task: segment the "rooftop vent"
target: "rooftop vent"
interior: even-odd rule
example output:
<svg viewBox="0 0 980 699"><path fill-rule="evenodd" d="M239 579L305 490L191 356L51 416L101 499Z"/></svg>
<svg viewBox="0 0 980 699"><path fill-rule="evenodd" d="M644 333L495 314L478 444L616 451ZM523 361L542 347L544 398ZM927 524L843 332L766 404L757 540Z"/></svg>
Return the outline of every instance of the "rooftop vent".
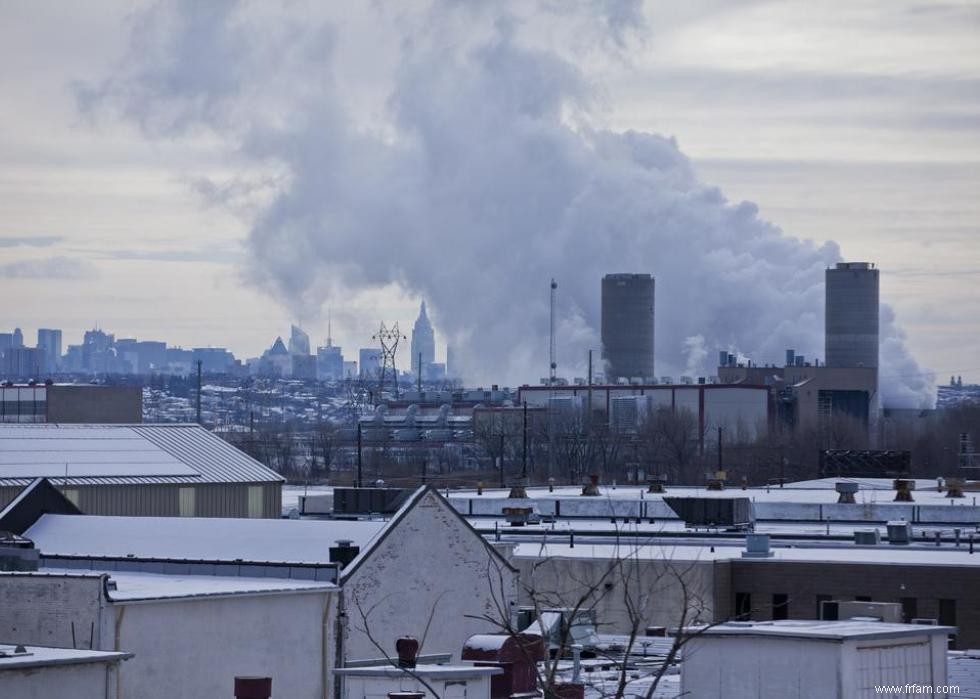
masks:
<svg viewBox="0 0 980 699"><path fill-rule="evenodd" d="M598 484L599 478L598 474L591 474L589 477L589 482L584 485L582 491L582 496L597 496L601 495Z"/></svg>
<svg viewBox="0 0 980 699"><path fill-rule="evenodd" d="M964 492L964 482L962 479L954 478L946 478L945 483L947 492L946 497L949 498L961 498L965 497Z"/></svg>
<svg viewBox="0 0 980 699"><path fill-rule="evenodd" d="M647 490L648 493L666 493L667 477L662 475L660 476L651 476L647 478L648 489Z"/></svg>
<svg viewBox="0 0 980 699"><path fill-rule="evenodd" d="M838 504L855 504L855 499L854 495L858 492L859 488L858 483L854 482L846 482L842 481L835 484L835 489L838 494L839 492Z"/></svg>
<svg viewBox="0 0 980 699"><path fill-rule="evenodd" d="M896 492L894 499L895 502L913 502L912 491L915 486L914 480L908 479L895 479L893 482L894 489Z"/></svg>
<svg viewBox="0 0 980 699"><path fill-rule="evenodd" d="M896 545L906 545L910 544L912 537L912 528L911 523L904 521L889 521L887 524L887 533L889 544Z"/></svg>

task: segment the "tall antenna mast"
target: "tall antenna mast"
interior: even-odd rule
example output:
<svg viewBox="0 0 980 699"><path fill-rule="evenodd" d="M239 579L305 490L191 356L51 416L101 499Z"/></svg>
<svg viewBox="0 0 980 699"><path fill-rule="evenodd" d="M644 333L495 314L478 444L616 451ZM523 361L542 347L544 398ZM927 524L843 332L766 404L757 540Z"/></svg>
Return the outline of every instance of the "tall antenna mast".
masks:
<svg viewBox="0 0 980 699"><path fill-rule="evenodd" d="M327 343L327 347L332 347L332 324L331 309L328 308L328 328Z"/></svg>
<svg viewBox="0 0 980 699"><path fill-rule="evenodd" d="M557 365L556 342L555 321L556 303L557 283L552 277L550 285L550 366L549 383L554 386L557 382Z"/></svg>

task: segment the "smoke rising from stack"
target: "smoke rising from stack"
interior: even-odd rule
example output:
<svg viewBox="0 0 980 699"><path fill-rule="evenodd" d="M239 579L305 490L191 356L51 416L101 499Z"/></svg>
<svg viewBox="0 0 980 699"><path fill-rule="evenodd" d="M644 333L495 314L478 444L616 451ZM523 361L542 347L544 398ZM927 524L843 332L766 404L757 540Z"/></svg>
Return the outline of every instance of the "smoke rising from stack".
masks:
<svg viewBox="0 0 980 699"><path fill-rule="evenodd" d="M332 18L330 4L278 8L230 1L162 3L135 17L131 52L103 83L79 88L80 102L85 109L117 108L153 138L200 139L224 148L235 177L201 180L200 192L249 216L250 280L277 296L296 317L311 318L345 294L392 285L428 299L436 325L452 344L460 369L472 382L517 383L548 375L548 281L555 276L561 285L558 336L563 375L583 375L587 348L599 349L599 282L604 274L626 268L647 271L657 279L656 372L678 376L702 362L708 348L725 348L761 361L778 361L785 346L816 357L823 349L823 270L842 259L836 244L797 240L759 217L755 204L728 202L720 190L700 181L691 162L669 136L600 128L602 92L583 67L595 61L616 61L644 32L640 2L595 0L571 11L566 4L430 2L410 11L401 3L380 10L375 4ZM920 405L932 385L910 355L890 309L881 308L882 391L892 404Z"/></svg>

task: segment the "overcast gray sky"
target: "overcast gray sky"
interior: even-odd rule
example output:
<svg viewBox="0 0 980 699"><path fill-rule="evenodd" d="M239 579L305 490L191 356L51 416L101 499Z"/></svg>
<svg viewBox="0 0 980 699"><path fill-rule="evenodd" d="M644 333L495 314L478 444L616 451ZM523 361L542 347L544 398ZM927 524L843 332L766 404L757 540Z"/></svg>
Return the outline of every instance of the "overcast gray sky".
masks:
<svg viewBox="0 0 980 699"><path fill-rule="evenodd" d="M94 324L121 335L188 345L227 345L240 356L255 355L299 318L316 341L326 335L326 308L333 308L335 341L351 349L370 344L370 333L381 318L411 325L420 295L448 288L435 282L457 258L455 250L480 245L465 232L475 207L454 211L455 240L434 239L430 265L400 263L412 252L395 246L386 260L383 241L370 250L377 267L313 246L322 262L294 289L279 264L260 269L295 218L277 218L268 203L302 179L296 163L275 148L296 150L315 132L287 125L303 107L318 115L346 114L324 154L365 135L396 150L420 129L429 108L480 120L416 73L427 66L411 40L437 26L474 51L498 52L505 73L515 56L528 62L488 90L509 89L528 71L555 70L540 82L513 87L521 99L575 69L555 99L563 114L555 116L570 133L637 131L673 137L703 185L718 187L733 207L744 199L757 204L759 226L769 222L815 249L832 240L844 259L875 261L882 270L882 299L891 305L914 359L946 381L950 372L980 380L980 3L892 0L824 2L582 2L579 20L564 22L565 3L517 3L503 13L517 28L500 30L500 15L455 22L432 18L462 3L362 3L340 11L293 3L282 14L267 4L210 3L215 14L202 26L185 3L36 3L0 0L0 283L2 328L62 327L69 343ZM448 298L427 298L440 331L472 346L483 318L468 327ZM592 302L570 293L577 310L563 327L576 351L594 341ZM658 351L667 356L693 334L704 334L712 358L719 338L687 325L671 339L669 319L658 326ZM576 245L574 237L504 245L506 256L562 256L550 246ZM534 340L509 359L526 361L530 382L547 371ZM773 350L755 328L744 338L727 328L724 342L753 351ZM459 63L454 42L428 38L428 50L445 50L447 64ZM589 270L597 298L599 272L634 271L627 255L618 268ZM493 35L512 31L514 45L537 53L504 55L509 42ZM329 214L359 215L353 194ZM305 47L283 59L261 53L296 44ZM387 154L384 167L395 171L409 163ZM658 312L673 294L658 285ZM359 269L326 280L338 264ZM322 236L332 235L317 208ZM329 81L329 95L309 86ZM310 37L304 14L321 33ZM256 146L256 133L277 135ZM808 263L830 257L814 251ZM295 95L316 92L307 104ZM588 102L566 112L566 102ZM356 234L342 245L358 247Z"/></svg>

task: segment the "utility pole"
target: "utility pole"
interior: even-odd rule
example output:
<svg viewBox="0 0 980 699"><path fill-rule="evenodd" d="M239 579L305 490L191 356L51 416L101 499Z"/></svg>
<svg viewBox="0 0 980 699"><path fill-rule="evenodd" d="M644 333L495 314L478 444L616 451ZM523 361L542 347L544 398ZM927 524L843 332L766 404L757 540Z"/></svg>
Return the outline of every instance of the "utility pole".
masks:
<svg viewBox="0 0 980 699"><path fill-rule="evenodd" d="M556 294L558 285L553 277L550 284L550 331L549 336L550 340L549 353L549 382L553 387L557 382L557 366L556 343L555 317L556 309Z"/></svg>
<svg viewBox="0 0 980 699"><path fill-rule="evenodd" d="M202 380L202 360L197 360L197 384L196 407L196 421L200 426L202 423L202 409L201 402Z"/></svg>
<svg viewBox="0 0 980 699"><path fill-rule="evenodd" d="M358 418L357 429L357 478L356 480L358 489L362 487L362 427L359 419Z"/></svg>
<svg viewBox="0 0 980 699"><path fill-rule="evenodd" d="M523 403L523 437L522 460L522 471L521 478L527 480L527 459L528 437L527 412L527 403L525 399Z"/></svg>
<svg viewBox="0 0 980 699"><path fill-rule="evenodd" d="M587 376L588 390L587 407L588 411L586 421L587 428L591 429L591 424L593 412L593 393L592 389L593 381L593 351L591 348L588 352L588 372Z"/></svg>
<svg viewBox="0 0 980 699"><path fill-rule="evenodd" d="M723 470L722 439L723 428L719 426L718 429L718 446L717 465L717 469L719 472Z"/></svg>

